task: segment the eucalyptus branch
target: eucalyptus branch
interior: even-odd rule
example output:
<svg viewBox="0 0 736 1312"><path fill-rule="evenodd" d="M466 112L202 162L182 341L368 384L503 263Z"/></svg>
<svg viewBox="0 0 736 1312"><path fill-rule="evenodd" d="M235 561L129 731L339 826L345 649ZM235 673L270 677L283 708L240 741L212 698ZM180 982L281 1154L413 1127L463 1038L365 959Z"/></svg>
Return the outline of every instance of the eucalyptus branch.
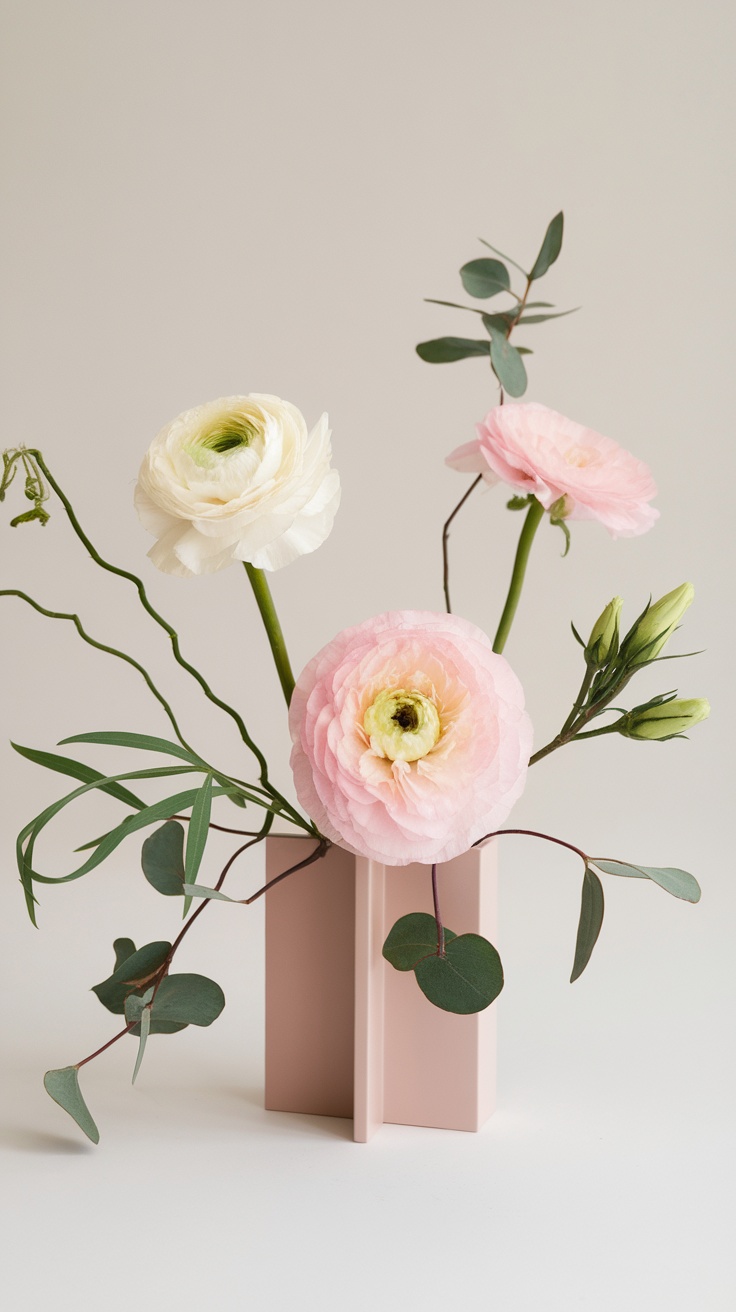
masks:
<svg viewBox="0 0 736 1312"><path fill-rule="evenodd" d="M522 541L519 545L509 593L503 615L496 636L496 643L500 642L500 646L493 645L495 651L502 652L518 604L528 552L524 535L532 519L531 506L522 533L525 553L521 575L516 570L522 548ZM444 524L442 534L443 578L443 588L447 613L451 613L449 586L449 532L451 524L468 499L470 495L482 480L481 473L466 491ZM526 284L522 298L510 293L517 301L517 305L509 314L509 321L504 335L509 339L524 310L533 281L529 275L525 274ZM451 302L433 301L432 303L447 305L452 307L469 309L485 316L487 312L483 309L476 311L474 307L464 307ZM504 389L500 386L500 404L504 404ZM532 538L541 517L541 512L531 533Z"/></svg>
<svg viewBox="0 0 736 1312"><path fill-rule="evenodd" d="M151 692L163 708L168 718L177 739L188 752L193 750L181 733L176 719L169 703L154 683L151 677L144 667L130 655L109 645L101 643L86 632L78 615L73 613L55 612L43 606L20 589L0 589L0 597L17 597L31 606L34 610L48 618L66 620L73 623L79 635L87 644L96 649L112 655L132 666L141 674Z"/></svg>

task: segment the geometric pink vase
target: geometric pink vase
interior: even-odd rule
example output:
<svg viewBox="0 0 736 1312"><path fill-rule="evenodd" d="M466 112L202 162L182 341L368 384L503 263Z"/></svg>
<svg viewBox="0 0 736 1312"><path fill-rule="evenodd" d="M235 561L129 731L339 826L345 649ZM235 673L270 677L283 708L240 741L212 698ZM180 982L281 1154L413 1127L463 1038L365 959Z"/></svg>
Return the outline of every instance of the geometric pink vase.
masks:
<svg viewBox="0 0 736 1312"><path fill-rule="evenodd" d="M429 867L420 864L392 869L332 847L325 858L277 885L266 896L266 1052L265 1105L267 1109L353 1118L355 1141L367 1142L384 1122L471 1131L479 1130L495 1108L496 1004L475 1015L456 1015L434 1008L420 991L412 971L398 973L380 954L392 923L409 912L433 910ZM439 894L444 923L456 933L476 932L495 942L497 925L496 843L492 841L438 867ZM314 849L308 839L268 837L266 844L266 876L269 880Z"/></svg>

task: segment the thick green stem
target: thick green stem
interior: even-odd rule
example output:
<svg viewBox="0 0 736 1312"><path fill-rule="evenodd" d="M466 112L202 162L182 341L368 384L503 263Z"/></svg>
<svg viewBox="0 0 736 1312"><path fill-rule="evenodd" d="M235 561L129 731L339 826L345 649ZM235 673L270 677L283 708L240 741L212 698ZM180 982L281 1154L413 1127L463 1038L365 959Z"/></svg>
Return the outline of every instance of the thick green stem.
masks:
<svg viewBox="0 0 736 1312"><path fill-rule="evenodd" d="M263 621L286 702L288 708L294 688L295 683L283 634L265 573L248 562L244 562L246 571L252 587Z"/></svg>
<svg viewBox="0 0 736 1312"><path fill-rule="evenodd" d="M509 635L519 602L533 539L545 512L540 502L535 498L530 504L525 518L515 558L511 581L505 605L493 644L493 651L498 654L502 653Z"/></svg>

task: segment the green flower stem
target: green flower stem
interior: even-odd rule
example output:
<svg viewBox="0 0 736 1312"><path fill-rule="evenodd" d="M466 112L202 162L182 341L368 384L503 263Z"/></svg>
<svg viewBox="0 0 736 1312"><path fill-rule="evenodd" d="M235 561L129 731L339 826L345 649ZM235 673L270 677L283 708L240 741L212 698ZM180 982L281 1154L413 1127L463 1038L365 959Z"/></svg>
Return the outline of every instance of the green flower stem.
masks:
<svg viewBox="0 0 736 1312"><path fill-rule="evenodd" d="M250 581L266 631L286 703L288 708L294 688L295 683L283 634L265 573L248 562L244 562L246 572Z"/></svg>
<svg viewBox="0 0 736 1312"><path fill-rule="evenodd" d="M14 596L24 601L39 613L49 618L69 621L73 623L80 636L86 643L94 648L115 656L133 667L141 674L149 689L162 706L172 726L175 736L183 747L194 754L194 750L184 738L169 703L155 685L145 668L131 656L118 649L95 640L85 630L78 616L72 613L55 612L46 608L19 589L0 589L0 597Z"/></svg>
<svg viewBox="0 0 736 1312"><path fill-rule="evenodd" d="M511 581L505 605L493 644L493 651L498 654L502 653L506 644L519 602L533 539L545 512L540 502L535 497L530 504L524 522L515 558Z"/></svg>
<svg viewBox="0 0 736 1312"><path fill-rule="evenodd" d="M167 634L171 641L174 658L198 683L207 698L233 719L239 731L242 740L257 760L262 784L269 796L293 811L284 798L270 783L266 758L249 734L241 715L214 693L201 673L182 656L176 631L154 608L148 599L143 581L130 572L113 565L101 556L83 530L67 497L49 470L39 450L29 448L17 453L33 460L61 502L73 530L96 564L104 570L129 581L135 586L142 606L150 616ZM3 487L7 488L12 477L7 462L4 471ZM299 817L299 824L311 832L311 828L303 818Z"/></svg>

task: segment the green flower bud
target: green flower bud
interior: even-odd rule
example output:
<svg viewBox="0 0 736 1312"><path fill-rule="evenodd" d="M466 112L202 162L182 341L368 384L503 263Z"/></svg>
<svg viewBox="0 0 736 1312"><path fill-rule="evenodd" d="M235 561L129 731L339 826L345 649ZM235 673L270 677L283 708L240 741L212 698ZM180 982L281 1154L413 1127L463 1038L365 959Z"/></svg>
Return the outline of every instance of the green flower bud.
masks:
<svg viewBox="0 0 736 1312"><path fill-rule="evenodd" d="M683 733L692 726L704 720L709 716L710 708L708 700L703 698L675 699L665 702L637 708L626 715L621 723L620 732L629 737L641 740L661 741Z"/></svg>
<svg viewBox="0 0 736 1312"><path fill-rule="evenodd" d="M619 637L619 619L623 603L621 596L616 596L608 604L594 625L585 652L585 658L588 664L597 668L602 668L611 658L615 658L618 651Z"/></svg>
<svg viewBox="0 0 736 1312"><path fill-rule="evenodd" d="M621 659L630 665L637 665L654 659L664 647L694 599L694 589L692 583L684 583L650 606L635 624L626 636L621 647Z"/></svg>

